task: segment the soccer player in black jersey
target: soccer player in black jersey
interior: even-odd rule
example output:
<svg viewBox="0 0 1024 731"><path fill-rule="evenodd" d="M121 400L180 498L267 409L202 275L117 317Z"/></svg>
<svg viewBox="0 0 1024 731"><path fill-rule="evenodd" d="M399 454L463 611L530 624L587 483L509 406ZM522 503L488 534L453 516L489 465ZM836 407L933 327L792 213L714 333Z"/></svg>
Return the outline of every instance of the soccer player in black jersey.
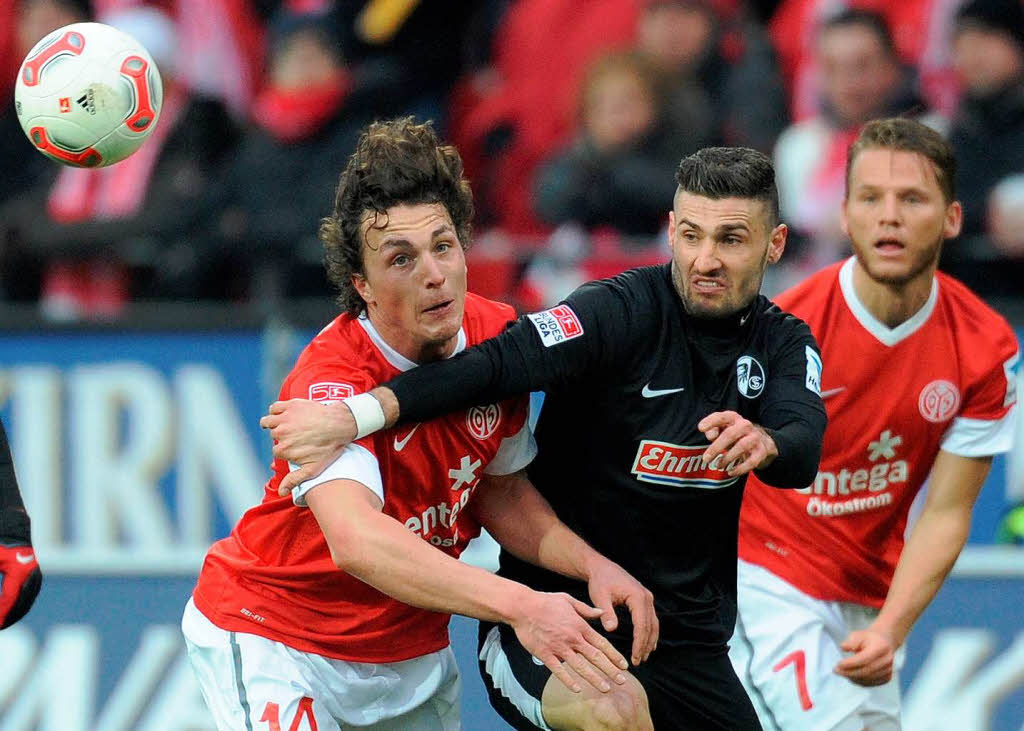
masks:
<svg viewBox="0 0 1024 731"><path fill-rule="evenodd" d="M481 625L481 666L494 707L516 728L644 728L673 729L755 729L761 727L726 655L735 620L737 518L747 473L754 471L768 485L800 489L814 480L826 418L819 395L821 363L817 346L805 323L777 309L759 291L766 267L782 256L788 230L780 222L772 161L755 150L711 147L681 160L669 226L670 262L583 285L556 307L519 318L504 333L451 359L417 368L370 392L375 397L326 408L301 401L276 402L262 422L277 441L274 454L304 465L282 486L285 490L318 473L340 445L383 425L418 422L471 405L486 404L529 390L544 390L547 396L535 431L540 453L528 470L528 477L570 527L652 590L660 623L659 647L647 657L631 655L640 690L572 693L532 658L503 627ZM566 591L585 600L587 587L549 573L506 553L501 556L501 573L541 590ZM608 637L625 653L631 642L630 619L623 610Z"/></svg>
<svg viewBox="0 0 1024 731"><path fill-rule="evenodd" d="M21 619L29 610L37 597L41 584L41 573L31 544L30 531L30 521L20 494L5 430L0 423L0 629L6 628Z"/></svg>

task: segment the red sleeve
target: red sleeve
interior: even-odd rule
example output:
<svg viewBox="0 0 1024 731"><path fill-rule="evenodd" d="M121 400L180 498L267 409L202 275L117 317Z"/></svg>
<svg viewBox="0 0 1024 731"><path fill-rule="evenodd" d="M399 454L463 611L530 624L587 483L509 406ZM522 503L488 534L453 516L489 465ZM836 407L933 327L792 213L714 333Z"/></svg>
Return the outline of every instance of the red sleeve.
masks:
<svg viewBox="0 0 1024 731"><path fill-rule="evenodd" d="M1012 331L1005 322L999 322L997 341L993 347L973 348L969 345L964 350L965 361L970 371L968 375L970 380L965 384L964 403L960 416L980 420L996 420L1002 418L1016 401L1016 374L1020 359L1018 345Z"/></svg>
<svg viewBox="0 0 1024 731"><path fill-rule="evenodd" d="M514 436L520 432L525 424L529 416L530 402L530 394L523 395L511 398L505 401L503 405L509 415L506 426L505 438Z"/></svg>
<svg viewBox="0 0 1024 731"><path fill-rule="evenodd" d="M279 398L283 400L298 398L312 400L326 405L336 403L345 398L369 391L377 385L377 380L364 369L353 363L336 360L308 362L299 366L289 374L282 385ZM372 434L356 443L364 447L376 456L377 452ZM287 465L277 459L275 463L275 471L287 471Z"/></svg>

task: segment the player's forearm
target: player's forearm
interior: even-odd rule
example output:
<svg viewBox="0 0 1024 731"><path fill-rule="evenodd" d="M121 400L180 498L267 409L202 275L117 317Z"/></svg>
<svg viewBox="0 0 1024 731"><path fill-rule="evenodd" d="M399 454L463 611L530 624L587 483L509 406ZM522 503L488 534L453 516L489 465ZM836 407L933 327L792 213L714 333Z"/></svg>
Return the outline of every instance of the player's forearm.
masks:
<svg viewBox="0 0 1024 731"><path fill-rule="evenodd" d="M758 477L765 483L776 487L800 489L812 483L815 477L820 459L825 420L822 413L820 421L812 418L805 421L795 421L778 428L767 430L779 453L770 463L756 471Z"/></svg>
<svg viewBox="0 0 1024 731"><path fill-rule="evenodd" d="M954 564L968 537L970 524L969 513L953 511L931 515L926 511L920 518L902 552L885 602L873 626L892 635L898 644L902 644L916 621L937 593Z"/></svg>
<svg viewBox="0 0 1024 731"><path fill-rule="evenodd" d="M393 391L389 388L385 386L378 386L370 391L380 404L385 417L385 428L393 426L401 416L399 403Z"/></svg>
<svg viewBox="0 0 1024 731"><path fill-rule="evenodd" d="M457 410L484 403L491 403L532 391L545 389L564 378L569 366L554 359L549 348L540 345L532 324L522 317L503 333L461 353L453 358L423 365L405 372L385 384L393 392L400 409L400 420L405 423L425 421Z"/></svg>
<svg viewBox="0 0 1024 731"><path fill-rule="evenodd" d="M592 563L602 557L558 518L549 504L523 474L490 479L486 485L482 485L474 499L474 509L478 520L504 549L520 559L565 576L582 580L588 580Z"/></svg>
<svg viewBox="0 0 1024 731"><path fill-rule="evenodd" d="M344 529L323 526L332 555L338 567L384 593L410 605L434 611L459 614L489 621L511 622L530 590L523 586L457 560L428 544L389 516L375 512L349 521Z"/></svg>

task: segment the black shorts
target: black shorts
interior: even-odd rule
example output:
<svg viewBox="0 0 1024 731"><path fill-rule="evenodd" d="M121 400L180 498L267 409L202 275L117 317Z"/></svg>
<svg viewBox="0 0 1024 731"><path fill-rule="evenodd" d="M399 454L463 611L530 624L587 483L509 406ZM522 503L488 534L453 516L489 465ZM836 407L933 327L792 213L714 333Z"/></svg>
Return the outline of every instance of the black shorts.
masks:
<svg viewBox="0 0 1024 731"><path fill-rule="evenodd" d="M725 648L708 650L688 646L678 647L660 646L647 661L630 670L645 689L656 731L762 731L755 710L734 671ZM551 674L547 667L537 662L520 644L509 625L481 622L479 631L480 669L492 707L517 731L547 728L539 714L543 690ZM620 649L628 657L629 647Z"/></svg>

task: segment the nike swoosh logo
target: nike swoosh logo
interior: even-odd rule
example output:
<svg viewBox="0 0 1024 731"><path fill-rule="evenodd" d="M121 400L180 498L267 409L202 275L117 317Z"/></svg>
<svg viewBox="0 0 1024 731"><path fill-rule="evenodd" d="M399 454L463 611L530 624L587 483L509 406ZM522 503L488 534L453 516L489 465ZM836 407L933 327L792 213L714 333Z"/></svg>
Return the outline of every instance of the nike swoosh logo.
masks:
<svg viewBox="0 0 1024 731"><path fill-rule="evenodd" d="M820 393L820 398L824 400L836 395L846 390L846 386L838 387L837 388L829 389Z"/></svg>
<svg viewBox="0 0 1024 731"><path fill-rule="evenodd" d="M645 398L653 398L683 391L685 388L663 389L651 389L649 383L643 387L641 394Z"/></svg>
<svg viewBox="0 0 1024 731"><path fill-rule="evenodd" d="M402 451L421 424L416 424L406 435L404 438L400 439L396 437L394 441L394 450L398 452Z"/></svg>
<svg viewBox="0 0 1024 731"><path fill-rule="evenodd" d="M15 557L19 564L27 564L31 563L34 559L34 554L30 553L24 556L21 552L16 552Z"/></svg>

